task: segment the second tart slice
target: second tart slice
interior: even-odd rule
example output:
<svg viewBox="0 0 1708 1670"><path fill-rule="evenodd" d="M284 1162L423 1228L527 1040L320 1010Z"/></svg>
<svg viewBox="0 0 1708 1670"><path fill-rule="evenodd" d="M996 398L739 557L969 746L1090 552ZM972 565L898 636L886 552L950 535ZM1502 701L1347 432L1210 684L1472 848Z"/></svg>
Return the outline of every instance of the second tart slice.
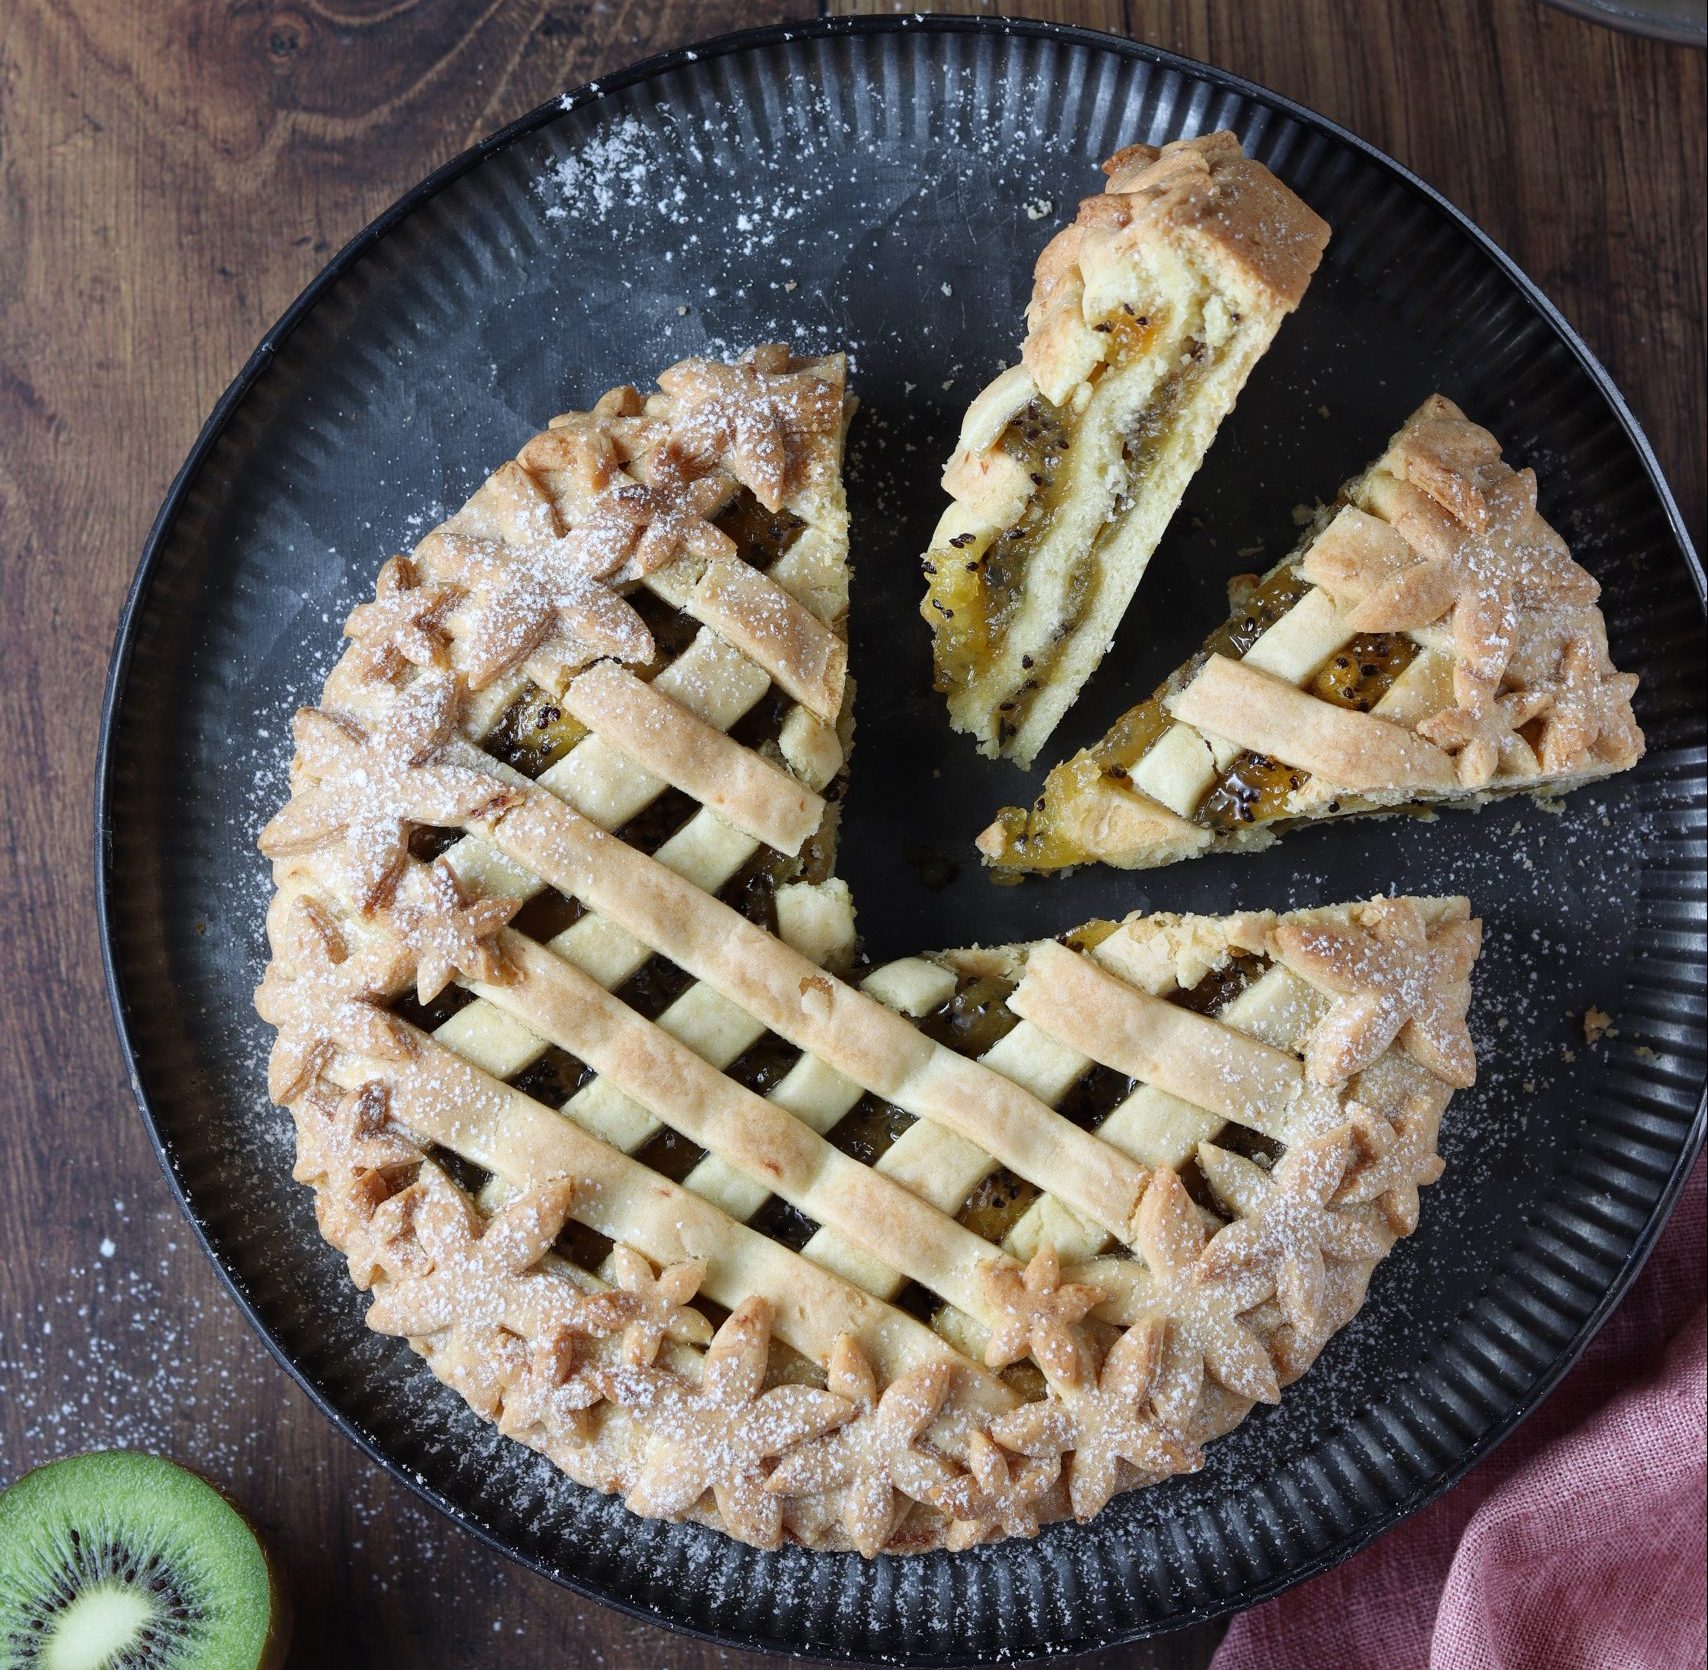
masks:
<svg viewBox="0 0 1708 1670"><path fill-rule="evenodd" d="M1105 163L1108 183L1046 247L1038 260L1021 363L1001 373L971 404L942 482L952 497L926 555L927 594L921 608L935 635L936 679L956 728L974 735L982 752L1030 763L1098 664L1190 479L1282 319L1301 300L1328 237L1327 225L1239 146L1233 134L1221 131L1157 148L1131 145Z"/></svg>
<svg viewBox="0 0 1708 1670"><path fill-rule="evenodd" d="M1505 465L1495 438L1437 394L1410 416L1382 456L1319 517L1301 546L1264 576L1234 587L1232 616L1154 696L1123 715L1101 741L1054 768L1031 808L1005 808L977 840L985 858L1002 870L1052 870L1094 859L1125 868L1149 868L1214 850L1266 846L1290 823L1425 804L1470 803L1527 790L1563 791L1635 765L1645 745L1630 703L1639 681L1614 667L1598 602L1600 587L1537 511L1535 474Z"/></svg>

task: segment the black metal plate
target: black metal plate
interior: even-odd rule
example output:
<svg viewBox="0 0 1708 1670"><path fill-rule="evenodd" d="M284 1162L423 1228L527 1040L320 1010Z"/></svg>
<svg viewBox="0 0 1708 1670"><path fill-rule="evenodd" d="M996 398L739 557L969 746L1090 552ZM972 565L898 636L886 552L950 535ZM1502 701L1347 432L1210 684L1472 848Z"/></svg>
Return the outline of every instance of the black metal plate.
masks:
<svg viewBox="0 0 1708 1670"><path fill-rule="evenodd" d="M209 1251L273 1349L343 1428L408 1484L519 1559L583 1591L730 1642L922 1664L1084 1649L1244 1606L1340 1558L1437 1492L1537 1403L1636 1271L1702 1134L1704 926L1703 577L1646 444L1605 376L1544 299L1474 230L1407 173L1326 121L1231 77L1127 41L1040 25L886 19L757 32L657 60L535 113L425 183L341 254L270 335L213 415L153 530L114 654L98 812L100 892L113 1005L163 1161ZM1302 1386L1216 1447L1204 1473L1120 1500L1096 1521L968 1555L900 1561L760 1554L705 1531L639 1521L475 1420L400 1344L368 1334L340 1261L316 1237L307 1192L289 1182L289 1125L261 1088L266 1035L250 1010L267 882L251 836L283 793L288 713L317 692L344 614L378 567L551 414L689 353L773 337L853 351L862 407L851 452L861 739L842 852L873 954L1050 932L1098 913L1305 903L1394 889L1468 891L1489 925L1474 1017L1484 1076L1454 1103L1421 1230L1379 1270L1369 1304ZM1601 579L1616 658L1645 679L1638 704L1651 749L1641 768L1548 814L1527 802L1433 823L1365 823L1294 835L1279 849L1133 877L1102 871L1000 891L966 861L971 833L1027 780L950 736L930 684L916 561L941 502L935 478L966 400L1014 349L1034 253L1117 145L1227 125L1335 225L1326 265L1225 427L1106 662L1057 739L1078 746L1175 663L1220 616L1223 581L1287 548L1295 502L1330 495L1430 389L1444 389L1541 472L1543 508ZM928 889L911 857L923 846L964 859L951 885ZM1620 1036L1586 1051L1576 1019L1593 1002L1616 1015Z"/></svg>

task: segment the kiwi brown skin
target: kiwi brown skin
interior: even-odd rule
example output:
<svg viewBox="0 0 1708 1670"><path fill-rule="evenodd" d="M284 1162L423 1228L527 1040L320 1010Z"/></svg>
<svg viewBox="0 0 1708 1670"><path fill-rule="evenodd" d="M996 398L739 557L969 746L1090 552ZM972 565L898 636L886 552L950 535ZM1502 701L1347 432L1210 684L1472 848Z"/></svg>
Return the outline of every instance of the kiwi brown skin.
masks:
<svg viewBox="0 0 1708 1670"><path fill-rule="evenodd" d="M49 1539L71 1532L75 1546L79 1524L119 1545L126 1556L165 1556L169 1568L173 1538L183 1544L177 1558L206 1554L200 1577L215 1590L197 1599L238 1602L253 1609L256 1575L264 1577L267 1609L265 1637L256 1645L251 1630L235 1658L215 1628L214 1654L177 1662L218 1664L218 1670L281 1670L290 1641L290 1609L279 1566L251 1521L205 1475L164 1458L128 1451L95 1451L51 1462L26 1473L0 1495L0 1667L36 1662L17 1655L22 1638L8 1629L7 1602L22 1593L15 1579L21 1551L40 1566L56 1552ZM187 1592L190 1572L178 1568L177 1592ZM45 1550L29 1546L32 1533L50 1544ZM240 1580L250 1592L233 1595L230 1586Z"/></svg>

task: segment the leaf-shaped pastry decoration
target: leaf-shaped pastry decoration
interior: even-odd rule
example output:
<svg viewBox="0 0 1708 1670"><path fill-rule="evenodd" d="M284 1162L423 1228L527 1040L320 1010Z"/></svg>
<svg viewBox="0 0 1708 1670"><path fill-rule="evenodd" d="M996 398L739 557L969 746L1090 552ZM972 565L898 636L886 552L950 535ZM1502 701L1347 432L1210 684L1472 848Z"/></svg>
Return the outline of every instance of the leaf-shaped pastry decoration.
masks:
<svg viewBox="0 0 1708 1670"><path fill-rule="evenodd" d="M829 1494L855 1547L868 1559L884 1549L909 1500L930 1504L934 1492L954 1478L957 1470L943 1457L919 1445L920 1436L936 1418L951 1390L955 1370L948 1359L926 1364L888 1385L879 1397L873 1368L852 1336L841 1335L835 1342L827 1372L828 1389L851 1404L853 1414L836 1430L785 1453L766 1483L768 1491L784 1496Z"/></svg>
<svg viewBox="0 0 1708 1670"><path fill-rule="evenodd" d="M328 854L323 864L333 884L359 912L370 912L389 898L407 863L409 830L417 824L462 827L511 803L517 793L492 771L443 758L454 735L463 700L461 681L451 675L425 674L397 692L372 728L319 708L300 709L292 723L297 747L292 798L260 833L262 854L275 859L310 853Z"/></svg>
<svg viewBox="0 0 1708 1670"><path fill-rule="evenodd" d="M1030 1355L1044 1371L1059 1380L1069 1379L1079 1368L1075 1325L1108 1296L1102 1288L1080 1283L1062 1283L1060 1263L1053 1246L1043 1245L1024 1269L1011 1260L993 1261L980 1271L980 1290L995 1319L984 1356L988 1366L1000 1368Z"/></svg>
<svg viewBox="0 0 1708 1670"><path fill-rule="evenodd" d="M383 911L383 925L413 963L418 1002L430 1004L457 974L491 985L509 983L515 972L495 938L520 907L519 899L470 898L449 862L442 856L428 865L409 865L391 903Z"/></svg>
<svg viewBox="0 0 1708 1670"><path fill-rule="evenodd" d="M1122 1463L1132 1466L1147 1483L1202 1466L1201 1451L1171 1428L1155 1408L1154 1395L1162 1376L1169 1320L1149 1317L1127 1328L1106 1352L1096 1373L1085 1367L1069 1380L1053 1380L1048 1398L1025 1405L991 1424L991 1435L1005 1447L1031 1457L1070 1455L1068 1480L1070 1501L1076 1518L1086 1522L1103 1509L1120 1484Z"/></svg>
<svg viewBox="0 0 1708 1670"><path fill-rule="evenodd" d="M656 465L692 477L719 465L748 488L766 509L775 512L812 467L815 455L839 431L844 403L839 386L810 367L797 367L783 344L767 344L753 349L733 365L711 360L686 360L660 375L660 386L674 403L669 439Z"/></svg>
<svg viewBox="0 0 1708 1670"><path fill-rule="evenodd" d="M771 1313L769 1302L757 1296L744 1301L719 1328L706 1352L697 1386L662 1368L622 1367L606 1376L606 1396L634 1413L646 1427L654 1444L625 1499L632 1511L654 1518L680 1519L710 1491L726 1529L743 1540L764 1548L776 1548L782 1540L782 1500L765 1488L769 1459L838 1427L853 1415L853 1404L829 1391L790 1383L762 1391L768 1357Z"/></svg>
<svg viewBox="0 0 1708 1670"><path fill-rule="evenodd" d="M1363 906L1360 922L1343 927L1324 922L1284 921L1275 932L1276 953L1284 966L1337 999L1326 1016L1312 1031L1306 1051L1307 1070L1317 1083L1333 1086L1343 1084L1394 1044L1449 1085L1462 1089L1475 1081L1475 1057L1466 1022L1470 997L1469 974L1481 946L1481 923L1475 920L1451 920L1430 928L1412 899L1385 899Z"/></svg>

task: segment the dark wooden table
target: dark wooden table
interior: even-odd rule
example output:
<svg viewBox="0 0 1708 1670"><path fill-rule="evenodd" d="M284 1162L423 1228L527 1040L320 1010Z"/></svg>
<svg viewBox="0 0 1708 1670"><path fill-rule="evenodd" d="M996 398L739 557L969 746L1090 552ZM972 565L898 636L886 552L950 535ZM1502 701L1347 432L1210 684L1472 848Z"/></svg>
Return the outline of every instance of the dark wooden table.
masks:
<svg viewBox="0 0 1708 1670"><path fill-rule="evenodd" d="M0 0L0 537L5 605L0 611L0 1116L9 1137L0 1193L0 1482L57 1454L118 1443L188 1459L228 1486L275 1541L298 1597L299 1662L321 1666L751 1665L761 1660L706 1648L577 1599L511 1566L421 1507L323 1422L249 1331L181 1224L133 1107L102 991L91 896L90 801L98 703L114 623L150 518L205 415L265 328L347 236L448 155L563 89L659 49L742 25L808 14L811 4L582 4L561 0L318 0L140 5L131 0ZM1244 74L1324 111L1398 156L1472 214L1551 294L1613 372L1648 431L1699 544L1704 521L1704 56L1611 33L1524 0L1319 0L1287 7L1233 0L1030 3L1006 8L1123 30ZM1217 1632L1202 1631L1081 1664L1182 1667L1207 1663Z"/></svg>

